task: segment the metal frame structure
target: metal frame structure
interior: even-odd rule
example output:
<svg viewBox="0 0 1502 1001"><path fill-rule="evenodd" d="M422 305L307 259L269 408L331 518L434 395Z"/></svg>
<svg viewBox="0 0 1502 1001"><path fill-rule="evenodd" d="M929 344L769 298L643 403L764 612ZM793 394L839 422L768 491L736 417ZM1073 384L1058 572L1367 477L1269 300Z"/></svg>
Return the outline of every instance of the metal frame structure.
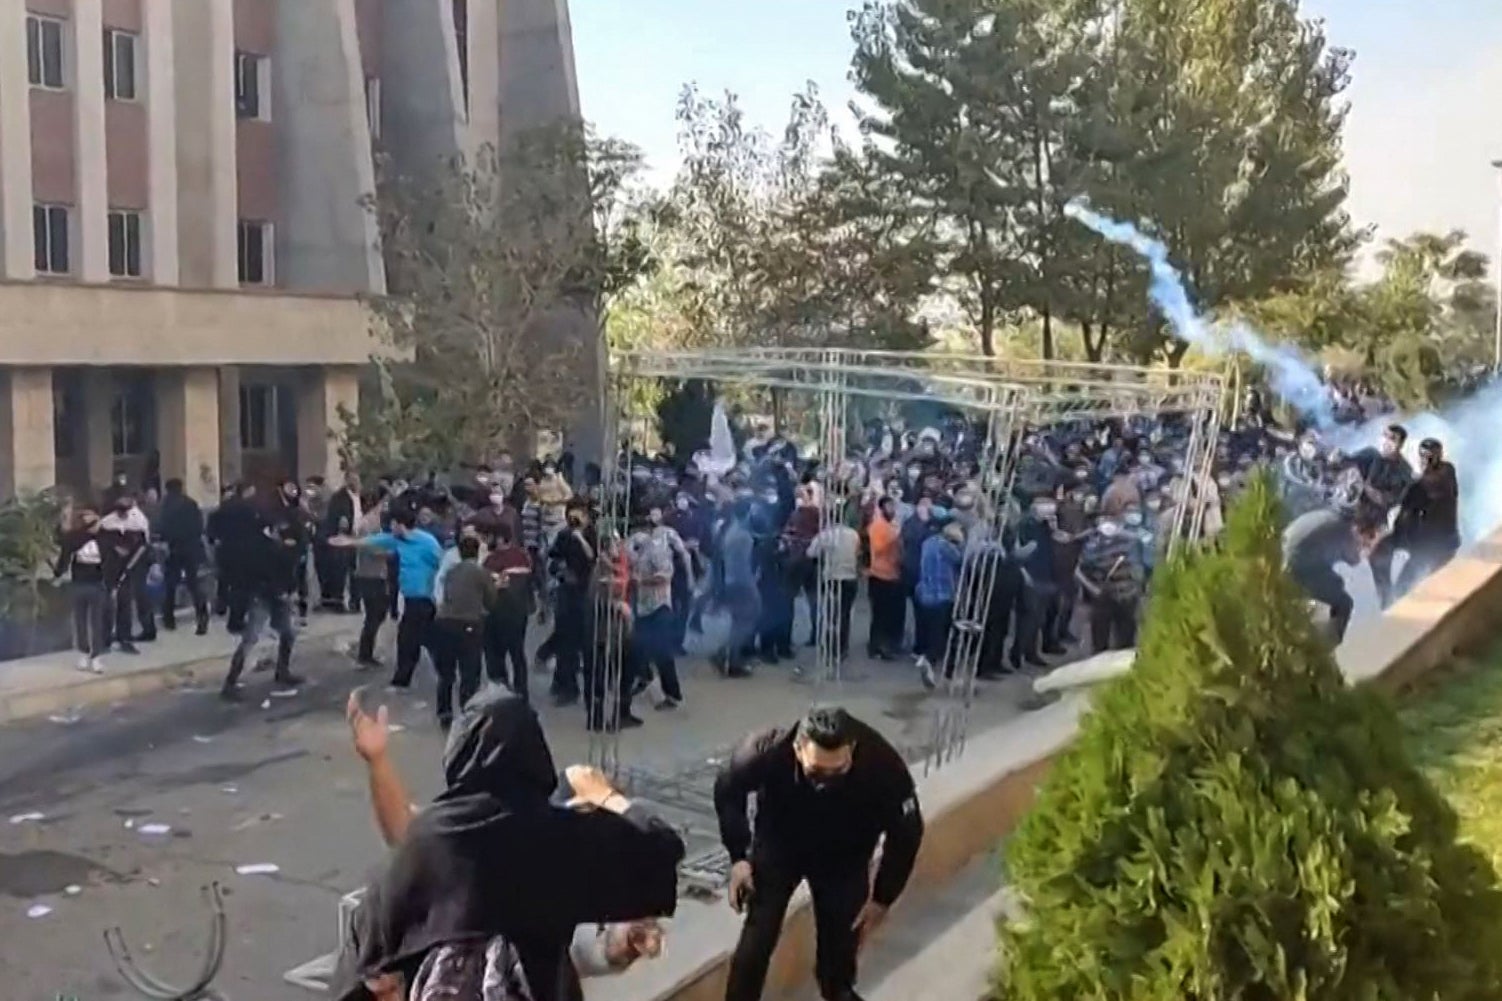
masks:
<svg viewBox="0 0 1502 1001"><path fill-rule="evenodd" d="M863 400L882 405L920 403L957 409L984 432L978 505L980 532L972 532L971 549L1000 544L1015 474L1016 446L1028 432L1066 422L1182 412L1191 422L1185 478L1208 479L1227 398L1227 380L1222 374L1094 364L1000 359L982 356L813 348L757 348L692 352L624 352L612 358L606 387L602 425L607 443L599 524L603 546L622 544L629 535L633 506L630 456L643 445L647 419L633 411L642 398L640 383L708 382L723 390L808 395L816 405L801 413L800 437L816 442L822 459L837 463L860 423L851 419L852 404ZM948 669L923 760L926 773L963 753L998 560L967 559L960 579L946 660ZM839 584L822 573L817 594L816 683L847 681L837 654ZM606 720L618 722L624 636L616 617L596 621L604 636ZM591 735L590 762L619 778L624 771L616 727ZM1171 544L1199 536L1204 508L1188 501L1175 506ZM826 489L819 520L822 531L841 518L845 496Z"/></svg>

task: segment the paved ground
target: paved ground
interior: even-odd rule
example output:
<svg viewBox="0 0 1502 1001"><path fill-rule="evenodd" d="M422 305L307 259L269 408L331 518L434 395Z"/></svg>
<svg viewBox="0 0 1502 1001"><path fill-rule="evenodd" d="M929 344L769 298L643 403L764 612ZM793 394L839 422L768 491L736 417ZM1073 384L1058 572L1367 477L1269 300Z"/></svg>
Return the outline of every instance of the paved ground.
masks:
<svg viewBox="0 0 1502 1001"><path fill-rule="evenodd" d="M308 652L296 665L311 681L296 697L260 703L267 675L252 678L252 697L243 708L223 706L210 686L156 694L85 715L75 723L19 722L0 727L0 936L6 958L6 1001L55 1001L59 994L84 1001L133 996L115 974L100 938L106 928L120 924L143 962L158 968L161 977L184 979L197 965L208 927L198 892L216 880L226 887L231 942L219 985L235 1001L277 1001L311 996L281 981L283 972L334 947L338 896L359 885L383 853L369 815L363 772L350 751L341 711L349 689L366 679L339 654ZM714 832L707 797L714 762L739 735L754 726L793 720L812 701L840 701L909 748L927 740L937 699L921 694L908 664L857 664L866 679L836 687L797 684L785 668L765 668L753 679L726 681L695 660L688 667L686 706L671 714L642 709L648 726L622 736L620 751L642 798L653 799L687 831L691 854L713 868ZM433 720L427 671L419 691L393 699L397 757L417 796L437 792L440 740ZM543 715L559 764L586 759L591 749L580 711L547 708ZM1023 681L983 689L973 715L974 727L994 726L1012 715ZM235 867L260 862L280 867L274 875L238 875ZM146 825L168 825L166 834L145 834ZM53 909L43 916L27 917L37 905Z"/></svg>

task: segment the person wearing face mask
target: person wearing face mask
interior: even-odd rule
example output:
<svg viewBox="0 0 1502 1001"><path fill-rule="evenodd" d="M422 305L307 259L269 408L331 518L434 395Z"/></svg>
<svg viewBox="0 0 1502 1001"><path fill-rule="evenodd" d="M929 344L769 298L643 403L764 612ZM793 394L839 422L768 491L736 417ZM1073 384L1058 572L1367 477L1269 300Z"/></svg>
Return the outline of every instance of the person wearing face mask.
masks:
<svg viewBox="0 0 1502 1001"><path fill-rule="evenodd" d="M869 553L868 590L871 617L867 648L868 656L876 660L888 660L897 656L903 640L906 616L906 603L902 589L902 548L895 501L891 496L879 498L871 521L866 530L866 540Z"/></svg>
<svg viewBox="0 0 1502 1001"><path fill-rule="evenodd" d="M1283 503L1291 519L1326 505L1326 473L1316 440L1311 436L1307 436L1298 443L1297 449L1284 457L1281 468L1280 483Z"/></svg>
<svg viewBox="0 0 1502 1001"><path fill-rule="evenodd" d="M928 538L937 532L937 527L933 519L933 500L924 494L915 501L913 516L903 523L900 530L902 578L902 584L905 598L912 606L914 625L913 655L921 662L927 654L926 625L922 611L916 597L916 592L921 570L922 549Z"/></svg>
<svg viewBox="0 0 1502 1001"><path fill-rule="evenodd" d="M554 538L548 557L558 568L554 630L550 639L555 660L551 692L557 705L572 705L578 702L583 664L585 633L592 607L591 594L600 545L587 503L580 500L570 501L564 528Z"/></svg>
<svg viewBox="0 0 1502 1001"><path fill-rule="evenodd" d="M360 480L358 474L352 470L346 473L342 487L327 498L319 528L320 538L315 555L322 553L322 567L317 567L319 560L315 557L315 567L318 571L320 590L320 606L327 611L342 613L351 610L346 599L354 557L351 549L327 546L327 540L335 536L347 535L357 530L363 515L360 493Z"/></svg>
<svg viewBox="0 0 1502 1001"><path fill-rule="evenodd" d="M1396 543L1387 529L1390 515L1414 480L1412 468L1400 452L1407 439L1407 430L1395 423L1386 429L1378 446L1355 453L1346 460L1346 465L1357 470L1363 480L1356 511L1356 525L1367 541L1369 565L1381 606L1385 610L1393 600L1392 566Z"/></svg>
<svg viewBox="0 0 1502 1001"><path fill-rule="evenodd" d="M106 618L109 595L105 580L104 552L99 544L100 519L95 511L84 507L73 516L71 528L61 534L55 572L56 577L68 577L74 640L79 654L78 669L97 674L104 673L103 655L109 648Z"/></svg>
<svg viewBox="0 0 1502 1001"><path fill-rule="evenodd" d="M136 504L132 492L127 490L117 493L112 510L101 519L99 537L101 545L106 547L106 581L113 593L109 631L122 653L137 653L135 642L156 639L154 615L146 589L146 569L149 565L149 523ZM140 616L141 634L133 635L132 612Z"/></svg>
<svg viewBox="0 0 1502 1001"><path fill-rule="evenodd" d="M674 580L688 566L689 556L685 544L675 531L664 524L663 512L659 504L648 508L646 525L632 536L628 545L628 557L632 584L633 636L643 663L656 669L656 679L661 691L657 707L661 709L674 709L684 701L676 664L677 635L674 602Z"/></svg>
<svg viewBox="0 0 1502 1001"><path fill-rule="evenodd" d="M197 635L206 635L208 623L208 606L199 574L204 558L204 517L198 503L185 493L182 480L174 478L167 481L159 521L161 537L167 548L164 577L163 627L170 630L176 629L176 600L179 584L185 584L189 592L195 615Z"/></svg>
<svg viewBox="0 0 1502 1001"><path fill-rule="evenodd" d="M1408 559L1397 578L1396 591L1399 596L1405 594L1418 582L1453 559L1460 545L1458 522L1458 480L1454 465L1444 459L1443 448L1438 440L1430 438L1421 442L1419 447L1420 475L1408 488L1401 502L1393 535L1395 543L1408 553Z"/></svg>
<svg viewBox="0 0 1502 1001"><path fill-rule="evenodd" d="M252 548L247 551L247 591L250 601L245 627L242 631L220 694L225 701L238 702L243 697L239 680L264 628L269 625L279 637L274 682L279 690L290 692L302 683L302 679L291 672L290 663L296 636L288 598L295 588L294 576L298 563L299 540L294 523L282 517L268 522Z"/></svg>
<svg viewBox="0 0 1502 1001"><path fill-rule="evenodd" d="M1079 588L1075 575L1084 543L1091 533L1091 517L1085 512L1085 502L1090 495L1086 489L1077 487L1064 493L1058 502L1054 526L1054 579L1059 588L1058 609L1053 636L1044 638L1057 647L1065 647L1078 641L1071 629L1078 600Z"/></svg>
<svg viewBox="0 0 1502 1001"><path fill-rule="evenodd" d="M964 535L960 525L950 521L938 532L929 535L922 547L915 598L919 612L924 618L923 636L926 646L920 653L917 665L924 688L936 688L936 668L946 679L952 676L954 666L947 657L948 645L959 581L964 559Z"/></svg>
<svg viewBox="0 0 1502 1001"><path fill-rule="evenodd" d="M294 590L296 597L296 609L299 619L306 623L309 607L308 575L310 548L313 542L314 526L308 511L304 508L299 483L290 479L283 483L274 500L270 519L284 538L292 543L295 551ZM346 562L345 551L340 550L340 559Z"/></svg>
<svg viewBox="0 0 1502 1001"><path fill-rule="evenodd" d="M1137 617L1144 586L1145 575L1140 543L1137 537L1124 529L1123 523L1115 518L1102 516L1093 535L1086 541L1076 573L1076 579L1089 599L1091 607L1090 620L1093 653L1132 648L1136 641Z"/></svg>
<svg viewBox="0 0 1502 1001"><path fill-rule="evenodd" d="M1010 662L1013 670L1020 673L1024 664L1039 667L1047 666L1039 651L1040 639L1043 654L1061 654L1065 651L1053 641L1058 615L1058 587L1054 575L1056 560L1057 503L1050 494L1042 494L1032 499L1028 514L1024 516L1016 531L1016 545L1012 554L1022 574L1023 585L1020 599L1017 634L1011 649Z"/></svg>
<svg viewBox="0 0 1502 1001"><path fill-rule="evenodd" d="M817 930L816 980L825 1001L856 1001L857 952L905 888L923 838L923 820L911 774L901 755L873 728L838 708L812 709L796 726L756 732L742 741L715 782L714 799L722 841L732 862L729 902L745 919L727 976L726 1001L761 1001L771 957L780 936L787 906L799 884L809 882ZM870 863L879 839L884 838L881 860L873 880ZM747 807L753 794L757 802L754 828Z"/></svg>

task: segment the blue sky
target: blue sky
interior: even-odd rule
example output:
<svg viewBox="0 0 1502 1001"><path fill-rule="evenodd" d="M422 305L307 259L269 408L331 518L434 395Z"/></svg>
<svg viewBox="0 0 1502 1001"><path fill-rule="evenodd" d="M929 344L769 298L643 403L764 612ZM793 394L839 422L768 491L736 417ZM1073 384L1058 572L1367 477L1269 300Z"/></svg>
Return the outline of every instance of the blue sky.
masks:
<svg viewBox="0 0 1502 1001"><path fill-rule="evenodd" d="M1351 209L1359 222L1377 224L1385 237L1423 229L1465 228L1480 250L1496 251L1500 190L1488 162L1502 156L1502 0L1304 0L1307 13L1326 19L1332 40L1357 52L1346 153L1352 181ZM781 127L791 94L811 79L832 107L843 107L854 94L846 78L850 52L845 0L572 0L571 7L581 98L586 116L605 132L641 145L659 177L669 173L676 162L674 103L681 85L693 80L707 91L733 90L740 95L751 120L770 129Z"/></svg>

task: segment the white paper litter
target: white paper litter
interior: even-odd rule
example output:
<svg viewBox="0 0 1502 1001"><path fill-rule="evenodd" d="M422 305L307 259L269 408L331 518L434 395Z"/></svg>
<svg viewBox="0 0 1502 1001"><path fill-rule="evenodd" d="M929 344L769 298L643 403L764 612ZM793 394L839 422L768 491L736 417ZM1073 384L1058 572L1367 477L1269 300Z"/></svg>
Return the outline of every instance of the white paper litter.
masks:
<svg viewBox="0 0 1502 1001"><path fill-rule="evenodd" d="M209 736L195 735L192 738L194 742L201 744L208 744L212 743L214 738Z"/></svg>
<svg viewBox="0 0 1502 1001"><path fill-rule="evenodd" d="M291 698L295 697L300 693L298 688L283 690L274 690L270 693L272 698Z"/></svg>
<svg viewBox="0 0 1502 1001"><path fill-rule="evenodd" d="M34 904L28 908L26 913L28 918L35 919L45 917L52 912L52 907L42 904Z"/></svg>
<svg viewBox="0 0 1502 1001"><path fill-rule="evenodd" d="M70 896L76 896L82 893L82 887L77 885L68 885L64 890L65 895Z"/></svg>
<svg viewBox="0 0 1502 1001"><path fill-rule="evenodd" d="M164 824L153 823L142 825L139 829L139 833L146 835L165 835L171 833L171 826Z"/></svg>
<svg viewBox="0 0 1502 1001"><path fill-rule="evenodd" d="M226 794L233 795L238 794L238 787L230 785L222 787L221 791Z"/></svg>
<svg viewBox="0 0 1502 1001"><path fill-rule="evenodd" d="M260 708L263 710L267 710L271 707L271 703L270 699L266 699L261 703Z"/></svg>
<svg viewBox="0 0 1502 1001"><path fill-rule="evenodd" d="M52 714L47 717L50 722L61 725L73 725L79 722L82 718L82 712L75 710L69 712L57 714Z"/></svg>
<svg viewBox="0 0 1502 1001"><path fill-rule="evenodd" d="M124 827L127 829L134 829L135 825L135 822L133 818L129 818L124 821Z"/></svg>
<svg viewBox="0 0 1502 1001"><path fill-rule="evenodd" d="M402 732L407 728L401 724L388 724L388 732L393 733L398 733Z"/></svg>
<svg viewBox="0 0 1502 1001"><path fill-rule="evenodd" d="M244 875L252 875L275 874L279 872L279 866L269 863L259 863L242 865L236 867L237 874Z"/></svg>
<svg viewBox="0 0 1502 1001"><path fill-rule="evenodd" d="M45 814L38 812L28 812L11 816L9 820L10 824L17 825L32 822L37 822L45 819Z"/></svg>

